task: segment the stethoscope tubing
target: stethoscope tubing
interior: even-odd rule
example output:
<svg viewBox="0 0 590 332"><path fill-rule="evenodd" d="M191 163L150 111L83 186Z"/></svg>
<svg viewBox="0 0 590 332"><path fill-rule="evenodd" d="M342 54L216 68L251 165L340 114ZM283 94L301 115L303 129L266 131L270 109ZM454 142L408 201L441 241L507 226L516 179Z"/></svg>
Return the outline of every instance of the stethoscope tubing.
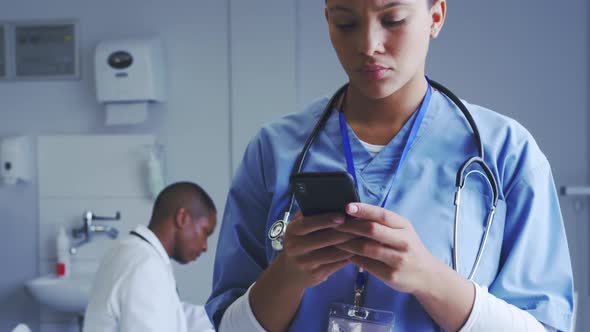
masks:
<svg viewBox="0 0 590 332"><path fill-rule="evenodd" d="M435 81L428 79L431 86L445 95L459 108L471 127L478 151L478 155L468 158L460 167L457 172L456 179L456 191L454 199L455 211L454 222L453 251L452 255L453 263L453 269L459 273L458 254L458 232L460 197L461 191L464 186L467 176L463 174L472 164L478 164L484 172L492 191L492 199L490 211L487 218L484 233L476 257L475 262L468 276L469 281L473 279L481 260L492 224L495 211L499 197L499 191L497 182L493 173L484 160L484 148L478 126L467 108L464 104L456 95L443 85ZM336 103L340 97L348 87L348 83L337 90L328 102L311 133L305 143L294 164L291 174L292 176L300 172L303 168L308 153L315 140L329 118ZM284 224L283 234L289 221L289 217L294 206L295 196L291 193L289 201L289 207L282 220L276 221ZM275 250L282 250L282 243L275 245L275 241L283 241L275 237L271 238Z"/></svg>

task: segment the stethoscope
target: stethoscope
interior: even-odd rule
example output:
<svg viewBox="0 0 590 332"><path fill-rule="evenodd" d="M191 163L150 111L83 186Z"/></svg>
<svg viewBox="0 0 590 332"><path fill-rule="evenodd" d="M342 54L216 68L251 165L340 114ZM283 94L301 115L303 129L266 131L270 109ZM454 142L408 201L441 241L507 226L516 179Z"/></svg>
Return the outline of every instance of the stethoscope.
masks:
<svg viewBox="0 0 590 332"><path fill-rule="evenodd" d="M488 237L491 228L498 199L498 187L496 179L484 160L484 152L483 143L477 126L471 114L461 100L452 92L437 82L428 79L430 86L439 91L449 98L461 111L468 122L473 132L478 148L478 156L473 156L464 161L458 170L456 176L456 191L454 197L455 212L454 210L453 249L452 257L454 270L459 272L458 253L458 237L459 209L461 201L461 191L465 185L467 179L471 174L478 173L485 178L493 194L490 210L487 217L485 228L475 260L471 270L468 276L468 280L472 280L479 265ZM297 174L302 170L306 156L315 140L331 115L333 109L340 97L348 87L346 83L332 96L324 109L320 118L317 122L296 160L291 175ZM268 237L271 241L272 246L274 250L279 251L283 249L283 239L289 220L290 215L296 198L292 192L290 196L289 208L284 214L283 218L273 223L268 232ZM472 165L479 165L484 172L476 170L465 171Z"/></svg>

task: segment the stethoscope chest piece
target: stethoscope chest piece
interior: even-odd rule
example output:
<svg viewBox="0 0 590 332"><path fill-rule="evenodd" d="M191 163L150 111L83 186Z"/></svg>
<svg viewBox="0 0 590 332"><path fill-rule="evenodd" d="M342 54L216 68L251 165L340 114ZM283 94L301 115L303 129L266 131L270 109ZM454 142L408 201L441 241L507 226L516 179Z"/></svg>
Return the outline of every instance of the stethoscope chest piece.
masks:
<svg viewBox="0 0 590 332"><path fill-rule="evenodd" d="M283 248L283 238L285 234L288 224L289 212L286 212L283 219L278 220L273 223L268 232L268 237L271 241L272 248L277 251L281 251Z"/></svg>
<svg viewBox="0 0 590 332"><path fill-rule="evenodd" d="M457 172L456 179L455 209L453 245L453 267L458 272L458 229L460 197L460 192L463 187L468 176L473 173L480 173L487 180L492 192L492 201L490 211L488 215L485 228L475 262L469 275L469 279L472 279L479 265L488 237L492 223L497 202L499 197L498 182L491 170L485 162L484 155L484 148L478 128L470 112L461 100L445 87L440 84L428 79L429 85L439 91L447 97L458 107L465 117L473 132L474 138L479 154L468 159L462 164ZM311 146L332 113L336 103L348 86L347 84L342 87L332 96L304 145L295 162L291 175L301 172L307 154L310 150ZM274 250L279 251L283 250L284 245L283 241L289 221L289 216L296 198L292 192L288 209L283 218L274 222L268 231L268 237ZM468 170L470 165L480 165L482 171Z"/></svg>

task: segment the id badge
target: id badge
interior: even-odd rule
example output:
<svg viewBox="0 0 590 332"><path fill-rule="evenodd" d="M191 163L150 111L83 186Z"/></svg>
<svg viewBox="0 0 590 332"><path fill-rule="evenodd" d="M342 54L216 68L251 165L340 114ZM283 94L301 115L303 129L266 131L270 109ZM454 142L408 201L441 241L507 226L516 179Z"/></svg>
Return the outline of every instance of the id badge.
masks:
<svg viewBox="0 0 590 332"><path fill-rule="evenodd" d="M395 316L393 312L371 309L363 307L356 308L352 305L337 303L335 303L330 306L329 317L328 332L393 332L394 328Z"/></svg>

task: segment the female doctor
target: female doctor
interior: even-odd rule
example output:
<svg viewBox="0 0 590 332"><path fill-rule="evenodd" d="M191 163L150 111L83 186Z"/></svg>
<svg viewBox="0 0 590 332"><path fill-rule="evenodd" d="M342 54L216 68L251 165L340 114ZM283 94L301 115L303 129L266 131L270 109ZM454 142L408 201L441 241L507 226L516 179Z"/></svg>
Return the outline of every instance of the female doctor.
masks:
<svg viewBox="0 0 590 332"><path fill-rule="evenodd" d="M446 17L446 0L327 0L325 13L332 43L350 84L329 103L328 97L317 101L304 112L288 115L262 128L248 146L229 193L216 256L213 291L206 308L219 331L345 331L355 329L365 331L395 331L557 331L569 331L571 325L573 281L567 242L549 163L529 133L515 121L474 104L465 104L478 131L444 89L425 77L425 62L430 40L438 36ZM283 239L283 250L275 251L268 232L290 207L289 176L305 143L327 106L329 114L304 159L301 171L347 171L354 177L361 202L348 204L345 215L331 214L304 217L294 209ZM483 156L483 162L471 163L463 173L460 209L455 210L456 171L472 156Z"/></svg>

